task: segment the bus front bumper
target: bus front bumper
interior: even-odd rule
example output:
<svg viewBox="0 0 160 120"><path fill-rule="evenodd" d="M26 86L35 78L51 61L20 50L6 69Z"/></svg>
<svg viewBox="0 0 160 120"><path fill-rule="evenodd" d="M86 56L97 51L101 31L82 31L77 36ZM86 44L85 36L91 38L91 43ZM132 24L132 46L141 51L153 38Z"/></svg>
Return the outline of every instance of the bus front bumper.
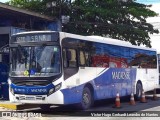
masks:
<svg viewBox="0 0 160 120"><path fill-rule="evenodd" d="M48 96L46 95L27 95L17 94L13 95L12 93L9 94L10 100L10 102L19 103L25 103L40 104L64 104L64 97L61 91L58 91Z"/></svg>

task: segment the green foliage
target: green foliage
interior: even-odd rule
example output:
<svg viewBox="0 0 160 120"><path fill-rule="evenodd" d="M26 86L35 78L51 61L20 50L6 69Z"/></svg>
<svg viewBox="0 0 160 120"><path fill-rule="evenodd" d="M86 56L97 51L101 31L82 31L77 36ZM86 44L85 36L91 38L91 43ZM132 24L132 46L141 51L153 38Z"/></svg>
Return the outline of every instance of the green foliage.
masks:
<svg viewBox="0 0 160 120"><path fill-rule="evenodd" d="M38 12L42 12L43 11L45 6L43 4L45 3L41 0L11 0L7 3L9 4L16 7L22 8L33 11Z"/></svg>
<svg viewBox="0 0 160 120"><path fill-rule="evenodd" d="M142 44L151 47L149 34L158 33L158 30L154 29L152 25L146 22L146 18L149 17L153 17L157 15L155 12L150 10L149 8L150 6L138 3L132 0L128 0L127 2L122 2L122 0L74 0L70 5L68 1L69 0L61 0L61 4L60 3L54 8L50 9L46 9L46 3L51 1L53 0L10 0L10 4L15 6L31 10L38 12L43 13L46 15L53 15L59 18L59 14L68 15L70 16L70 22L66 24L63 25L63 31L72 33L76 34L87 35L97 35L110 37L123 40L128 41L135 45L140 45Z"/></svg>

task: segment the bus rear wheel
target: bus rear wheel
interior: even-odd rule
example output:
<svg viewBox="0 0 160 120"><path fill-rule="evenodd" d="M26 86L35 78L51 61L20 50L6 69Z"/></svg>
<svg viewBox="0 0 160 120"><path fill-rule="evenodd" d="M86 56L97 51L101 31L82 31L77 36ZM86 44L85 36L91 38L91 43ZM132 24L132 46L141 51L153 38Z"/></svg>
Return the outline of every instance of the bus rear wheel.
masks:
<svg viewBox="0 0 160 120"><path fill-rule="evenodd" d="M93 93L92 93L90 88L88 87L84 87L82 95L82 97L80 105L80 109L84 110L88 109L92 106L94 101L93 97Z"/></svg>
<svg viewBox="0 0 160 120"><path fill-rule="evenodd" d="M142 93L143 87L142 89L142 85L139 81L136 86L136 99L139 100L140 100Z"/></svg>

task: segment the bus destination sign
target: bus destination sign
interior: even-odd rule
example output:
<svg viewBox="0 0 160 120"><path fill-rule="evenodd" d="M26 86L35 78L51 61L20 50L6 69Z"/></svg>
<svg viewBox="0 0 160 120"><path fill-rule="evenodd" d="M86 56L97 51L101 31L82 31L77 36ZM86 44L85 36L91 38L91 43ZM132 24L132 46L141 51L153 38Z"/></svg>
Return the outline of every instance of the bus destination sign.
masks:
<svg viewBox="0 0 160 120"><path fill-rule="evenodd" d="M38 35L30 35L22 36L18 36L15 38L15 42L21 43L22 42L36 42L47 41L51 41L51 37L52 38L50 34L42 34Z"/></svg>

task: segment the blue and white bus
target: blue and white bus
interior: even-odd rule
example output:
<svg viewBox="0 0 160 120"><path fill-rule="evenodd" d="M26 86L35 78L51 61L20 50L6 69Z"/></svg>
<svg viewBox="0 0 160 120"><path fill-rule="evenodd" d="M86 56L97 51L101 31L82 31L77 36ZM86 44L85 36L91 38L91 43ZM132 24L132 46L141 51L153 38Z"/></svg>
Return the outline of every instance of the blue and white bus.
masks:
<svg viewBox="0 0 160 120"><path fill-rule="evenodd" d="M158 51L157 58L158 56L158 60L159 72L159 85L160 83L160 53Z"/></svg>
<svg viewBox="0 0 160 120"><path fill-rule="evenodd" d="M132 45L126 42L109 38L85 36L76 35L63 32L45 31L37 31L33 32L25 32L16 34L11 37L10 46L10 62L11 62L9 78L9 96L11 102L40 104L46 104L50 105L52 104L59 105L74 104L78 103L82 109L87 109L91 107L95 100L114 98L118 92L122 96L130 95L132 92L139 98L141 95L142 89L146 92L158 87L159 84L158 79L159 72L158 71L158 63L156 50L149 48L141 47Z"/></svg>

